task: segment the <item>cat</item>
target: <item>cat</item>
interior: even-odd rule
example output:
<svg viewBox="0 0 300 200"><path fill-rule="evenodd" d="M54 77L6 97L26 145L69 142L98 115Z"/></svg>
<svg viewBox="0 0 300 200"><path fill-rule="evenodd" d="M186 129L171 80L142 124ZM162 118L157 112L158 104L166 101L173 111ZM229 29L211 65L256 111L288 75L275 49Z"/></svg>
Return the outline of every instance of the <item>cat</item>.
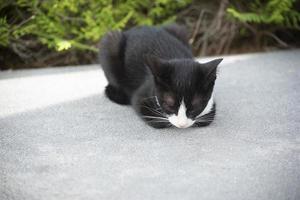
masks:
<svg viewBox="0 0 300 200"><path fill-rule="evenodd" d="M108 81L105 91L106 96L113 102L124 105L132 105L134 109L144 121L154 128L164 128L174 126L180 128L207 126L214 120L216 109L216 105L213 99L213 91L217 74L217 68L219 64L223 59L216 59L206 63L200 63L194 60L190 46L188 42L188 35L184 26L175 24L167 26L155 27L144 26L136 27L122 32L118 31L113 31L106 34L100 42L100 53L99 57L101 66Z"/></svg>

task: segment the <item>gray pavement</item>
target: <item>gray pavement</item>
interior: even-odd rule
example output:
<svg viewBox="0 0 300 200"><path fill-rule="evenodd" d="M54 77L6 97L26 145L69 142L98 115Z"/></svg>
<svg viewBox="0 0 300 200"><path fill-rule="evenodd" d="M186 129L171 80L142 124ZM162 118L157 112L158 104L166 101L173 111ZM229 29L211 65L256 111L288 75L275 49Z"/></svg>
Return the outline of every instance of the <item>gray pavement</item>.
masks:
<svg viewBox="0 0 300 200"><path fill-rule="evenodd" d="M300 50L240 55L226 57L221 65L216 86L217 114L216 119L209 127L199 128L157 130L147 126L138 118L130 107L113 104L103 96L103 90L106 83L102 70L97 66L88 66L0 72L0 199L49 200L71 199L70 200L128 199L132 200L149 199L179 200L188 199L217 199L244 200L249 199L282 200L300 200Z"/></svg>

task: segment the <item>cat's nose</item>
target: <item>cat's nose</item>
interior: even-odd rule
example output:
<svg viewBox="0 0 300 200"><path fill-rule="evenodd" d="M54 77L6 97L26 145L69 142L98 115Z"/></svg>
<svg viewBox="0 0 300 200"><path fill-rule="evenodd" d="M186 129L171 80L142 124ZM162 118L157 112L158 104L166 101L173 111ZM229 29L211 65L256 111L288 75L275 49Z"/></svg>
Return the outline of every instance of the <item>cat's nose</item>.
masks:
<svg viewBox="0 0 300 200"><path fill-rule="evenodd" d="M181 128L186 128L188 125L188 123L186 122L178 122L178 127Z"/></svg>

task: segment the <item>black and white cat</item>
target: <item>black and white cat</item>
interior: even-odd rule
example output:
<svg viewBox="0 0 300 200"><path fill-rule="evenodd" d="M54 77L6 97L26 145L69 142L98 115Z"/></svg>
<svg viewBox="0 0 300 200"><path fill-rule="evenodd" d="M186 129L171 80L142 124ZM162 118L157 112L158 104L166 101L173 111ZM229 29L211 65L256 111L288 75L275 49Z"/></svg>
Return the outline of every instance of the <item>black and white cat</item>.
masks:
<svg viewBox="0 0 300 200"><path fill-rule="evenodd" d="M158 128L162 128L174 126L180 128L186 128L192 126L205 126L210 124L214 119L216 107L213 98L213 92L218 64L223 60L217 59L207 63L199 63L194 60L188 41L187 34L185 28L177 25L171 25L164 27L138 27L122 32L115 31L107 33L101 41L100 62L108 82L105 92L109 99L119 104L131 104L144 121L153 127Z"/></svg>

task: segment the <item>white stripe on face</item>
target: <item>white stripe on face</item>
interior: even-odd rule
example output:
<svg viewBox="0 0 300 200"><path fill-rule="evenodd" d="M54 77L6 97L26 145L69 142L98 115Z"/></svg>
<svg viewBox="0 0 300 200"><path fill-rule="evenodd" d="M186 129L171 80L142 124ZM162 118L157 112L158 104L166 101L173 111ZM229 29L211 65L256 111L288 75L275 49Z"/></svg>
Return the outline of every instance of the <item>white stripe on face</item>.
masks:
<svg viewBox="0 0 300 200"><path fill-rule="evenodd" d="M178 111L177 115L174 114L169 116L168 119L170 123L179 128L186 128L192 126L194 123L194 121L188 118L187 119L186 112L186 107L183 99L182 101L178 110Z"/></svg>
<svg viewBox="0 0 300 200"><path fill-rule="evenodd" d="M183 99L178 110L178 114L177 115L173 114L168 117L169 122L175 126L179 128L187 128L193 125L195 121L191 119L189 119L186 115L186 107L184 101ZM214 102L213 99L213 94L212 94L205 108L196 118L197 118L209 113L212 110Z"/></svg>

